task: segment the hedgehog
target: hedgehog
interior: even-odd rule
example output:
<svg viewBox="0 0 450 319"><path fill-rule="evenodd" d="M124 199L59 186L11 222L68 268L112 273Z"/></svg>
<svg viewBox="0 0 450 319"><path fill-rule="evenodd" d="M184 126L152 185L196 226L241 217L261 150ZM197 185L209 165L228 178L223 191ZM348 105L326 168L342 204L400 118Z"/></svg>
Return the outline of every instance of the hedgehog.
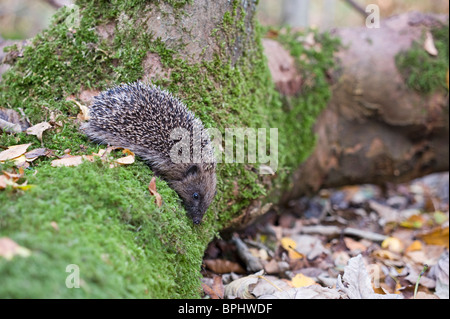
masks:
<svg viewBox="0 0 450 319"><path fill-rule="evenodd" d="M95 97L89 111L89 120L80 128L91 140L101 143L126 148L132 151L147 163L155 174L165 180L171 188L175 190L181 199L188 215L192 220L194 224L200 224L206 211L212 202L216 193L216 162L214 156L214 150L208 134L201 121L178 99L168 92L152 84L146 84L138 81L133 83L119 85L103 92Z"/></svg>

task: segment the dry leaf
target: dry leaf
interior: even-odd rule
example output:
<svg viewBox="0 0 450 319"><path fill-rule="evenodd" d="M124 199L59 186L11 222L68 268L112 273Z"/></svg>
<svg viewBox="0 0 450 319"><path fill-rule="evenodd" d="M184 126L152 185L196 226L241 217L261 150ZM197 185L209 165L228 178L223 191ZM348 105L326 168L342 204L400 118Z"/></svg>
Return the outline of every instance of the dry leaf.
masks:
<svg viewBox="0 0 450 319"><path fill-rule="evenodd" d="M292 235L290 238L296 242L296 246L295 250L299 253L304 256L309 260L312 260L324 253L329 253L329 250L324 247L321 239L316 236L306 235Z"/></svg>
<svg viewBox="0 0 450 319"><path fill-rule="evenodd" d="M220 259L208 259L203 261L206 267L215 273L220 274L228 273L232 272L240 274L244 274L246 272L245 271L240 264L228 260Z"/></svg>
<svg viewBox="0 0 450 319"><path fill-rule="evenodd" d="M9 178L8 177L4 175L0 175L0 189L5 189L7 187Z"/></svg>
<svg viewBox="0 0 450 319"><path fill-rule="evenodd" d="M441 255L436 265L432 266L430 270L430 275L435 278L436 282L435 294L441 299L449 299L449 252L447 251Z"/></svg>
<svg viewBox="0 0 450 319"><path fill-rule="evenodd" d="M25 170L21 169L19 170L19 174L15 173L11 173L6 171L3 171L3 174L6 175L7 178L12 179L15 181L16 181L22 177L24 176L24 171Z"/></svg>
<svg viewBox="0 0 450 319"><path fill-rule="evenodd" d="M294 240L288 237L285 237L280 240L280 242L282 247L287 251L288 251L289 257L290 259L294 260L299 259L303 259L305 256L301 253L296 250L297 244Z"/></svg>
<svg viewBox="0 0 450 319"><path fill-rule="evenodd" d="M422 249L422 243L418 240L416 240L408 246L405 251L406 253L414 251L421 251Z"/></svg>
<svg viewBox="0 0 450 319"><path fill-rule="evenodd" d="M14 159L24 154L29 146L32 144L30 143L26 144L16 145L8 147L8 149L1 152L0 153L0 162L1 162Z"/></svg>
<svg viewBox="0 0 450 319"><path fill-rule="evenodd" d="M123 165L128 165L134 163L135 159L134 153L133 155L129 155L115 160L116 163Z"/></svg>
<svg viewBox="0 0 450 319"><path fill-rule="evenodd" d="M90 118L89 113L89 109L87 106L80 103L74 99L70 98L69 97L68 101L72 101L74 103L80 108L80 112L77 116L77 118L81 121L88 121Z"/></svg>
<svg viewBox="0 0 450 319"><path fill-rule="evenodd" d="M27 181L23 182L25 183L19 185L19 184L14 183L13 188L15 189L28 190L35 186L33 185L27 185Z"/></svg>
<svg viewBox="0 0 450 319"><path fill-rule="evenodd" d="M419 291L414 299L439 299L439 297L433 294L422 292L424 291Z"/></svg>
<svg viewBox="0 0 450 319"><path fill-rule="evenodd" d="M10 260L15 256L17 255L19 256L26 257L30 256L31 252L26 248L22 247L8 237L3 237L1 238L0 239L0 257L4 257L5 259Z"/></svg>
<svg viewBox="0 0 450 319"><path fill-rule="evenodd" d="M204 283L201 284L205 293L211 297L211 299L223 299L224 297L224 287L223 285L221 276L214 275L213 278L213 283L211 287Z"/></svg>
<svg viewBox="0 0 450 319"><path fill-rule="evenodd" d="M29 161L33 161L36 159L41 156L45 156L49 154L50 153L49 149L45 148L39 148L35 149L25 153L24 156L25 154L26 161L31 162Z"/></svg>
<svg viewBox="0 0 450 319"><path fill-rule="evenodd" d="M378 249L374 251L373 251L372 255L379 258L393 261L397 261L401 259L400 255L397 254L388 250L382 249Z"/></svg>
<svg viewBox="0 0 450 319"><path fill-rule="evenodd" d="M255 299L255 296L251 292L251 291L257 283L263 273L263 270L250 276L243 277L233 281L225 286L224 293L224 298L232 298L251 299Z"/></svg>
<svg viewBox="0 0 450 319"><path fill-rule="evenodd" d="M413 228L417 229L422 228L426 221L424 217L420 215L415 214L411 216L406 220L401 222L400 225L401 226L407 228Z"/></svg>
<svg viewBox="0 0 450 319"><path fill-rule="evenodd" d="M282 273L287 270L289 269L289 264L285 261L278 261L275 259L271 259L270 261L264 264L264 270L269 274L275 274Z"/></svg>
<svg viewBox="0 0 450 319"><path fill-rule="evenodd" d="M293 287L297 288L304 287L316 284L316 282L311 278L301 273L299 273L294 276L291 281Z"/></svg>
<svg viewBox="0 0 450 319"><path fill-rule="evenodd" d="M337 290L323 287L319 285L313 285L307 287L293 288L283 291L279 291L274 293L270 295L264 295L259 298L261 299L321 299L339 299L342 297Z"/></svg>
<svg viewBox="0 0 450 319"><path fill-rule="evenodd" d="M51 166L53 167L57 167L66 166L66 167L73 166L77 166L83 163L83 158L84 157L80 156L67 155L63 157L64 158L54 160L51 162Z"/></svg>
<svg viewBox="0 0 450 319"><path fill-rule="evenodd" d="M350 237L344 237L344 239L343 239L346 246L349 250L356 254L355 252L363 252L367 250L367 247L363 244L360 242L355 240Z"/></svg>
<svg viewBox="0 0 450 319"><path fill-rule="evenodd" d="M122 152L122 153L134 156L135 154L131 151L128 149L124 149Z"/></svg>
<svg viewBox="0 0 450 319"><path fill-rule="evenodd" d="M400 253L404 250L404 246L403 244L398 238L394 237L388 237L382 242L381 246L383 249L387 249L392 252L396 253Z"/></svg>
<svg viewBox="0 0 450 319"><path fill-rule="evenodd" d="M35 135L38 139L38 140L42 142L42 136L44 131L52 127L48 122L41 122L31 127L27 128L26 133L29 135Z"/></svg>
<svg viewBox="0 0 450 319"><path fill-rule="evenodd" d="M342 291L349 299L394 299L401 298L401 295L389 294L382 295L380 294L376 294L373 290L370 277L366 269L362 256L358 254L358 256L351 258L348 263L344 270L344 274L341 279L341 275L338 276L337 282L336 286L338 290ZM344 281L346 284L345 286Z"/></svg>
<svg viewBox="0 0 450 319"><path fill-rule="evenodd" d="M155 196L155 204L159 207L161 207L162 203L162 199L161 195L157 192L156 187L156 179L157 178L153 177L150 182L148 188L151 195Z"/></svg>
<svg viewBox="0 0 450 319"><path fill-rule="evenodd" d="M3 171L4 175L0 175L0 189L4 189L8 186L10 186L14 189L15 189L27 190L35 186L31 185L27 185L27 181L21 184L17 184L16 181L18 181L24 174L23 169L19 169L19 174L7 173L9 172Z"/></svg>
<svg viewBox="0 0 450 319"><path fill-rule="evenodd" d="M449 248L449 228L448 226L444 228L440 227L437 227L433 229L433 230L425 234L418 236L421 238L425 241L426 244L433 245L440 245Z"/></svg>
<svg viewBox="0 0 450 319"><path fill-rule="evenodd" d="M22 155L13 159L14 161L14 165L19 166L24 166L26 164L30 165L27 162L27 160L25 156L26 155Z"/></svg>
<svg viewBox="0 0 450 319"><path fill-rule="evenodd" d="M429 54L433 56L437 56L438 55L438 51L435 46L433 37L431 32L427 30L426 35L426 36L424 44L424 48Z"/></svg>

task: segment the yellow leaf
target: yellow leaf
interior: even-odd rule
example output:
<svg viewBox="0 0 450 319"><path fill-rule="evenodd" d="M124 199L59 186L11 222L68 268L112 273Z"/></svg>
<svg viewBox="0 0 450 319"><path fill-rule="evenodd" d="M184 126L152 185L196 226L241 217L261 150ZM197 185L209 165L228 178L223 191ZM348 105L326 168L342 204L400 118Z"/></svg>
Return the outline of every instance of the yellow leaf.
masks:
<svg viewBox="0 0 450 319"><path fill-rule="evenodd" d="M316 282L311 278L300 273L299 273L292 278L291 282L293 286L293 287L297 288L304 287L316 284Z"/></svg>
<svg viewBox="0 0 450 319"><path fill-rule="evenodd" d="M420 236L425 242L426 244L433 245L440 245L449 248L449 228L448 226L444 228L438 227L434 229L430 232L426 234Z"/></svg>
<svg viewBox="0 0 450 319"><path fill-rule="evenodd" d="M401 226L407 228L413 228L417 229L422 227L424 225L425 221L424 217L419 215L412 215L406 220L401 222L400 225Z"/></svg>
<svg viewBox="0 0 450 319"><path fill-rule="evenodd" d="M135 159L134 154L133 155L129 155L115 160L116 163L123 165L128 165L134 163Z"/></svg>
<svg viewBox="0 0 450 319"><path fill-rule="evenodd" d="M26 157L24 156L26 155L22 155L16 158L14 158L14 165L19 166L27 161Z"/></svg>
<svg viewBox="0 0 450 319"><path fill-rule="evenodd" d="M14 186L15 189L28 190L34 187L34 185L19 185L15 184L18 186ZM25 182L24 184L26 184Z"/></svg>
<svg viewBox="0 0 450 319"><path fill-rule="evenodd" d="M296 250L296 247L297 245L295 241L288 237L285 237L280 240L281 245L284 249L288 251L289 257L291 259L303 259L305 256L301 253Z"/></svg>
<svg viewBox="0 0 450 319"><path fill-rule="evenodd" d="M407 247L405 252L407 253L413 251L418 251L422 250L422 243L420 241L416 240L414 242Z"/></svg>
<svg viewBox="0 0 450 319"><path fill-rule="evenodd" d="M134 156L135 154L131 151L128 149L124 149L122 152L122 153Z"/></svg>
<svg viewBox="0 0 450 319"><path fill-rule="evenodd" d="M32 144L30 143L26 144L16 145L8 147L8 149L1 152L0 153L0 162L3 161L14 159L24 154L29 146Z"/></svg>
<svg viewBox="0 0 450 319"><path fill-rule="evenodd" d="M395 237L388 237L382 242L381 246L383 249L387 249L392 252L396 253L400 253L403 251L404 247L403 243L397 238Z"/></svg>
<svg viewBox="0 0 450 319"><path fill-rule="evenodd" d="M280 240L281 245L285 250L289 251L291 249L295 249L296 247L296 242L290 238L289 237L285 237Z"/></svg>

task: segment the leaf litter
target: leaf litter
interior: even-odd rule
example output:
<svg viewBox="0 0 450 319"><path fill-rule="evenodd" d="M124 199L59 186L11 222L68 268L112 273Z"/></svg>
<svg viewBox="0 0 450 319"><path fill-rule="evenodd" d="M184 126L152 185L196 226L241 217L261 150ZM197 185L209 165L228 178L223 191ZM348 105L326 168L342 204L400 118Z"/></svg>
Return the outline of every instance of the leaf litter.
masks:
<svg viewBox="0 0 450 319"><path fill-rule="evenodd" d="M316 197L299 199L290 203L288 208L276 213L268 213L264 220L232 234L222 234L221 239L214 240L205 252L203 274L204 298L325 299L449 299L449 203L448 186L449 172L427 176L404 184L388 185L383 189L374 185L353 186L336 189L322 190ZM223 296L212 292L213 277L216 286L219 277L224 288Z"/></svg>
<svg viewBox="0 0 450 319"><path fill-rule="evenodd" d="M94 162L96 157L104 162L108 162L110 168L125 165L133 164L135 160L135 154L127 149L117 147L109 146L105 149L100 149L98 153L93 153L90 155L70 155L70 149L64 151L64 155L60 157L56 156L54 150L42 147L27 151L32 143L13 145L0 152L0 164L12 163L13 167L2 171L0 175L0 190L5 190L8 186L16 190L21 190L26 191L35 185L28 185L25 176L24 170L30 167L31 163L40 157L48 157L52 158L57 157L51 161L51 166L56 168L64 166L69 167L77 166L86 161ZM36 135L42 143L42 133L51 127L50 123L44 122L26 129L28 134ZM110 156L111 151L121 149L125 156L115 159ZM155 188L156 201L159 207L163 201Z"/></svg>

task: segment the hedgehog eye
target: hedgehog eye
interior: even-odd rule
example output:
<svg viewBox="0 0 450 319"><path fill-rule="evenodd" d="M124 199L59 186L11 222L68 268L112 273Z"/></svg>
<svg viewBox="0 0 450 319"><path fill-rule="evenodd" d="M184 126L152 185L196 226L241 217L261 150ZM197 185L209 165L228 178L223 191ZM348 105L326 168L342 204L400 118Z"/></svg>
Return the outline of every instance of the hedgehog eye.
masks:
<svg viewBox="0 0 450 319"><path fill-rule="evenodd" d="M196 191L195 194L194 192L192 196L194 200L198 200L200 196L199 195Z"/></svg>

